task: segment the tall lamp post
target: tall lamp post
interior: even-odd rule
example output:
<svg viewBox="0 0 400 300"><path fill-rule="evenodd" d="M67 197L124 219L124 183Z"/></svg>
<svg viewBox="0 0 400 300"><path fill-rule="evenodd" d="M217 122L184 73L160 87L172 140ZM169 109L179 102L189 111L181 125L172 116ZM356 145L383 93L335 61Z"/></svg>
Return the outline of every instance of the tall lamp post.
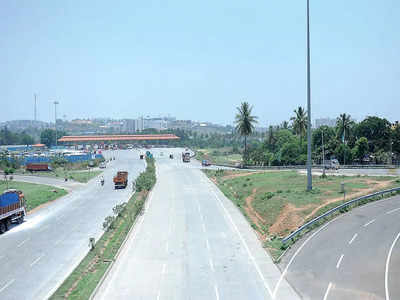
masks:
<svg viewBox="0 0 400 300"><path fill-rule="evenodd" d="M56 125L57 119L57 106L59 103L58 101L54 101L53 103L55 107L55 144L57 148L57 123Z"/></svg>
<svg viewBox="0 0 400 300"><path fill-rule="evenodd" d="M309 0L307 0L307 109L308 117L307 115L308 120L307 133L307 191L312 190L312 172L311 149L311 97L310 74L310 43L309 14Z"/></svg>

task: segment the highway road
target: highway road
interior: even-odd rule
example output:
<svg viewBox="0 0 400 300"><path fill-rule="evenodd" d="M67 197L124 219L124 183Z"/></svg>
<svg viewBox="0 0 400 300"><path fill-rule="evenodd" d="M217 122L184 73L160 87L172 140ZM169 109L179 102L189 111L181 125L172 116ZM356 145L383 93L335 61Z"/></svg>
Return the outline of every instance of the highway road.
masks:
<svg viewBox="0 0 400 300"><path fill-rule="evenodd" d="M13 175L13 181L18 181L31 183L38 184L42 184L49 185L64 189L68 191L70 191L81 188L81 187L85 186L85 184L75 181L69 180L65 183L64 179L53 177L38 176L30 175Z"/></svg>
<svg viewBox="0 0 400 300"><path fill-rule="evenodd" d="M29 215L23 224L14 226L11 230L0 236L0 263L1 267L0 288L0 299L44 299L51 295L89 250L88 243L90 237L99 238L102 232L102 224L105 217L112 214L112 209L115 205L128 200L132 192L132 188L114 190L112 179L117 170L128 170L130 182L144 169L145 163L139 159L138 151L133 150L123 150L119 151L104 151L105 156L115 156L116 160L109 163L104 172L105 186L100 186L98 178L91 180L88 184L75 188L67 195L53 202L47 206ZM36 179L42 183L52 183L56 179L40 177Z"/></svg>
<svg viewBox="0 0 400 300"><path fill-rule="evenodd" d="M157 182L147 201L145 212L138 220L116 262L96 295L95 299L152 299L156 300L169 299L179 300L200 299L253 299L272 299L273 294L277 299L290 300L300 299L284 279L279 283L279 288L274 288L281 277L279 270L262 247L253 230L236 206L220 192L216 186L201 172L199 162L183 163L180 157L180 151L175 149L175 160L168 159L169 149L163 150L152 150L156 155Z"/></svg>
<svg viewBox="0 0 400 300"><path fill-rule="evenodd" d="M399 239L400 233L400 195L357 208L348 213L337 218L301 239L287 254L282 262L281 266L285 273L288 280L301 295L305 299L341 300L346 299L380 299L393 300L400 299L400 243Z"/></svg>

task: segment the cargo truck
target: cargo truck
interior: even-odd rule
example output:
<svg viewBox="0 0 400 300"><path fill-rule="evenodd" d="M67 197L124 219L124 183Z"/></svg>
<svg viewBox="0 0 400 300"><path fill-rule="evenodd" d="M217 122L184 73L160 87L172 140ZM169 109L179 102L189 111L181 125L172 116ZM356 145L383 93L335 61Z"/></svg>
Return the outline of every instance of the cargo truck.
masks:
<svg viewBox="0 0 400 300"><path fill-rule="evenodd" d="M183 152L182 155L182 161L185 162L190 162L190 152Z"/></svg>
<svg viewBox="0 0 400 300"><path fill-rule="evenodd" d="M22 223L26 214L25 205L25 201L24 196L22 192L14 189L8 189L4 193L0 195L0 234L6 232L10 227L12 222Z"/></svg>
<svg viewBox="0 0 400 300"><path fill-rule="evenodd" d="M126 171L118 171L116 176L113 178L114 186L115 184L115 189L122 188L126 188L126 187L128 183L128 172Z"/></svg>
<svg viewBox="0 0 400 300"><path fill-rule="evenodd" d="M49 165L48 163L28 163L26 166L26 170L31 172L38 171L51 171L52 169Z"/></svg>

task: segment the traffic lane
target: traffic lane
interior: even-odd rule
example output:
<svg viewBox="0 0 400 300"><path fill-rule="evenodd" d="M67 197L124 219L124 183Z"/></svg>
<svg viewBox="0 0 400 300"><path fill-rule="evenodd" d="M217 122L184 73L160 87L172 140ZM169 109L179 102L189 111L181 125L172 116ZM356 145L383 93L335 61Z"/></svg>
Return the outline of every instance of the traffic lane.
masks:
<svg viewBox="0 0 400 300"><path fill-rule="evenodd" d="M357 208L346 214L341 216L320 228L319 230L308 234L294 245L283 258L280 266L282 270L287 270L286 277L291 284L296 288L305 299L322 299L333 277L337 264L341 268L342 264L347 260L346 255L339 261L347 246L355 244L361 234L366 234L368 228L372 228L378 220L384 220L393 214L400 211L400 196L386 199L368 204L364 206ZM360 274L352 270L355 277ZM374 242L369 247L374 249ZM385 237L390 241L390 236ZM374 241L374 236L369 241ZM364 265L370 262L364 261Z"/></svg>
<svg viewBox="0 0 400 300"><path fill-rule="evenodd" d="M206 184L201 181L201 175L198 170L189 169L185 167L177 169L166 160L158 162L159 174L157 184L152 195L150 207L145 213L143 224L139 223L137 229L134 243L131 237L123 252L100 291L97 298L102 299L118 298L141 299L158 296L170 299L214 299L219 297L233 299L260 299L265 299L265 291L249 261L242 246L232 247L230 240L237 240L236 236L230 237L231 229L221 214L221 209L216 202L214 196L209 192ZM171 234L163 247L159 242L165 240L170 228L166 223L168 219L173 221ZM168 256L163 255L160 249L168 249ZM215 249L216 256L211 254L211 249ZM164 271L167 279L161 280ZM207 231L207 221L212 223ZM175 202L175 205L169 206L169 202ZM202 210L202 205L208 208ZM221 236L226 236L223 242ZM241 273L240 278L236 272ZM206 237L209 231L210 237Z"/></svg>
<svg viewBox="0 0 400 300"><path fill-rule="evenodd" d="M50 205L45 210L41 210L27 217L27 221L0 238L1 253L7 253L5 258L12 263L6 266L10 271L2 267L7 273L10 280L17 278L19 281L14 282L1 291L0 297L18 299L43 298L62 281L86 253L88 249L88 238L92 236L98 237L102 232L101 225L105 216L112 214L112 207L117 203L128 200L131 191L127 189L114 191L112 181L108 180L108 186L101 187L96 180L92 180L83 190L75 191ZM132 175L137 174L144 168L144 163L137 159L135 163L126 163L132 159L129 154L121 154L121 161L116 160L113 168L108 169L108 173L116 172L116 168L130 166ZM17 287L21 277L23 282L32 282L32 288L12 288ZM42 253L46 254L37 261L40 256L35 256ZM41 266L40 269L31 267L32 262L34 266ZM27 239L21 247L17 246ZM54 244L59 240L59 245ZM6 249L6 245L11 248Z"/></svg>

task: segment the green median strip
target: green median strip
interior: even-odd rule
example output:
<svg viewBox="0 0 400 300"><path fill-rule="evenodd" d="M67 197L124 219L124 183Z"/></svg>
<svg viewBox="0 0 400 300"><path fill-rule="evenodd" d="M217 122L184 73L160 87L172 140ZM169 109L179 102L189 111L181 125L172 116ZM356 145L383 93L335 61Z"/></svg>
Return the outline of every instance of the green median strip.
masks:
<svg viewBox="0 0 400 300"><path fill-rule="evenodd" d="M138 216L142 210L145 202L151 189L154 185L156 180L154 159L150 158L146 158L147 164L146 170L140 174L136 181L136 193L125 204L119 205L113 208L114 216L110 216L105 219L103 226L105 231L101 237L94 245L94 246L80 263L57 290L50 298L51 300L58 299L88 299L99 283L105 273L116 257L118 251Z"/></svg>

